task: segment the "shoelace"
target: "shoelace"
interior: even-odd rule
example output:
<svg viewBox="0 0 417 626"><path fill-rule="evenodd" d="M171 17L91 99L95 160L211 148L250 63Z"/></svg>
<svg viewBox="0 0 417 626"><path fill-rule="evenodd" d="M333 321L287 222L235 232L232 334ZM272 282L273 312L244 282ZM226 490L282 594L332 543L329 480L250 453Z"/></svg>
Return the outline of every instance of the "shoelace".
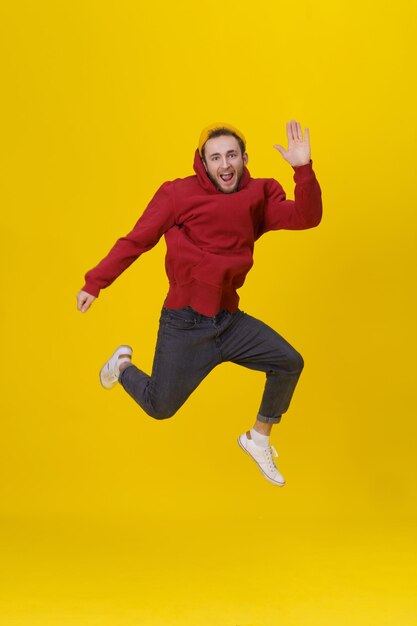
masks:
<svg viewBox="0 0 417 626"><path fill-rule="evenodd" d="M276 450L273 446L268 446L265 450L265 457L268 464L271 470L277 470L273 457L278 457L278 454Z"/></svg>

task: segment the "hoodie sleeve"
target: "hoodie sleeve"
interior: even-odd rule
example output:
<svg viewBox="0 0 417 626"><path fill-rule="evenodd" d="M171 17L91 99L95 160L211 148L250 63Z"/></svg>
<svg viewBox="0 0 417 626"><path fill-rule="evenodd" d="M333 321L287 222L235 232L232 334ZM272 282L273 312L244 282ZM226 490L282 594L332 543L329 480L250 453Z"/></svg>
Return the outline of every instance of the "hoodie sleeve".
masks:
<svg viewBox="0 0 417 626"><path fill-rule="evenodd" d="M85 274L85 283L82 290L94 296L98 297L100 290L108 286L143 253L151 249L156 245L163 234L175 224L175 214L171 183L167 182L160 187L132 230L124 237L118 239L105 258L101 260L99 264Z"/></svg>
<svg viewBox="0 0 417 626"><path fill-rule="evenodd" d="M316 226L321 222L322 213L321 190L312 167L312 161L304 166L294 167L294 179L295 185L294 200L288 200L282 187L277 181L270 179L267 185L267 196L264 208L263 222L260 229L259 236L271 230L285 229L292 230L308 229Z"/></svg>

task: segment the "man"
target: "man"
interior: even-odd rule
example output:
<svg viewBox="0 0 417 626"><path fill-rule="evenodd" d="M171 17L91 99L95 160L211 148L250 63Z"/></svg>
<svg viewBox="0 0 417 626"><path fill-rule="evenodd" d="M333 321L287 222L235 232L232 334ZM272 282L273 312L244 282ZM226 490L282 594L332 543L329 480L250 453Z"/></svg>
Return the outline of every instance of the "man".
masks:
<svg viewBox="0 0 417 626"><path fill-rule="evenodd" d="M287 200L283 189L275 179L252 179L246 166L248 161L245 138L239 130L226 123L213 124L202 131L194 160L195 175L163 183L131 232L119 240L101 262L86 274L84 287L78 295L78 309L85 313L102 288L108 287L139 255L152 248L164 234L167 243L166 268L169 281L169 291L162 310L152 373L150 377L131 363L132 351L131 346L119 346L100 371L100 381L105 388L112 388L118 381L147 414L157 419L168 419L178 410L207 374L219 363L229 361L266 373L266 383L259 411L253 427L238 438L239 446L253 458L264 475L273 485L281 486L286 483L274 463L275 449L268 443L271 430L288 407L303 366L302 357L277 333L262 322L239 310L237 293L253 263L254 242L266 231L280 229L307 229L319 224L322 212L320 188L312 169L308 128L303 135L299 122L287 122L288 151L278 144L274 146L294 169L295 201Z"/></svg>

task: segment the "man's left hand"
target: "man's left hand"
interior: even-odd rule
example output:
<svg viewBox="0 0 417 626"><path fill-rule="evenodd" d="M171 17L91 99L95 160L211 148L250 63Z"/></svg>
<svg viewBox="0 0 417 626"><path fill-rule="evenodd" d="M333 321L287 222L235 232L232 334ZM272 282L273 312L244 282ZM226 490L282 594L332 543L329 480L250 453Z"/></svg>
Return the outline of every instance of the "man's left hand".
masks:
<svg viewBox="0 0 417 626"><path fill-rule="evenodd" d="M310 163L311 154L309 133L309 129L305 127L304 138L300 123L294 120L286 123L287 136L288 138L288 150L285 150L283 146L275 144L274 148L278 150L286 161L294 167L304 165Z"/></svg>

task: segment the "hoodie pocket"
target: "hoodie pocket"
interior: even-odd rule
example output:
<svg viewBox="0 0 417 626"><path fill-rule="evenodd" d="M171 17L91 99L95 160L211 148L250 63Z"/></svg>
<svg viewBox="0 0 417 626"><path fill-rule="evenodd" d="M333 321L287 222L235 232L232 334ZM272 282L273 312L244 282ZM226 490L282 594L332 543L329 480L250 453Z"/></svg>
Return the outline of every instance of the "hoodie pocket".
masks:
<svg viewBox="0 0 417 626"><path fill-rule="evenodd" d="M175 260L174 271L175 282L180 286L185 286L192 282L196 277L195 273L200 267L204 266L205 262L205 256L202 252L196 260L196 258L184 260L185 259Z"/></svg>
<svg viewBox="0 0 417 626"><path fill-rule="evenodd" d="M251 266L251 258L247 259L241 256L204 253L202 257L197 264L193 267L191 272L193 279L206 284L217 288L229 286L234 287L236 281L236 286L243 284L245 277Z"/></svg>

